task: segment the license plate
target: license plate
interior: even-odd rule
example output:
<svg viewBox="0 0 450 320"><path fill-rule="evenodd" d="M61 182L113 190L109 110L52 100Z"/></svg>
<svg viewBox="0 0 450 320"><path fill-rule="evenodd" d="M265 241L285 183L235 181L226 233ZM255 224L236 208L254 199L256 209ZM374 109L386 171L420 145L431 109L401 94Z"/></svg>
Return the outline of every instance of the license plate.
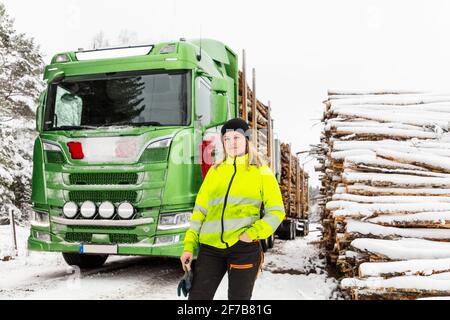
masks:
<svg viewBox="0 0 450 320"><path fill-rule="evenodd" d="M116 254L118 253L118 249L117 245L95 245L81 244L80 247L80 253L85 254Z"/></svg>

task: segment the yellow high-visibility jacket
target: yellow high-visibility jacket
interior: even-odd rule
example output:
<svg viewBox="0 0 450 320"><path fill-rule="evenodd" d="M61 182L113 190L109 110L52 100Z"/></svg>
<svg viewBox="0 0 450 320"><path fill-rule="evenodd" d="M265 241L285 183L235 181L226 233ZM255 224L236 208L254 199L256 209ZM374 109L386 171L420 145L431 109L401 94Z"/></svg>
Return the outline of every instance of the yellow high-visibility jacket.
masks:
<svg viewBox="0 0 450 320"><path fill-rule="evenodd" d="M276 230L285 217L285 211L281 193L278 183L271 169L266 164L258 168L254 165L250 165L247 171L245 164L248 159L248 152L244 155L235 157L228 156L224 162L217 168L211 167L208 171L197 195L195 204L190 223L190 227L186 233L184 243L184 250L193 253L200 243L223 249L233 246L239 240L239 236L244 232L253 240L265 239L271 236ZM264 215L261 219L260 210L262 204L264 204Z"/></svg>

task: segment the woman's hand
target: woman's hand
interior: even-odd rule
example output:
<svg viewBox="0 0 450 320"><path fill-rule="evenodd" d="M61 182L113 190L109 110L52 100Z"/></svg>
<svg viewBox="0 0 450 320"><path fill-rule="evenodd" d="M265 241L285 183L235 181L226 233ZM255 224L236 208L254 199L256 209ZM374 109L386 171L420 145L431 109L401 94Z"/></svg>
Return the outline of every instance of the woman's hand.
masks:
<svg viewBox="0 0 450 320"><path fill-rule="evenodd" d="M243 241L244 242L251 243L252 241L245 232L243 233L239 236L239 240Z"/></svg>
<svg viewBox="0 0 450 320"><path fill-rule="evenodd" d="M181 257L180 259L182 264L183 270L186 271L186 265L192 262L193 258L193 254L190 252L184 252Z"/></svg>

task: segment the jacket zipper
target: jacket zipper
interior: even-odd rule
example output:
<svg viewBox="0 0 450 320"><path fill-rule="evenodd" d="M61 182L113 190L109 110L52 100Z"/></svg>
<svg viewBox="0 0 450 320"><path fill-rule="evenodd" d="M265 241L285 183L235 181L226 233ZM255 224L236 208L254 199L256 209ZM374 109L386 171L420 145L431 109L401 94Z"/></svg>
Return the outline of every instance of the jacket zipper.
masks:
<svg viewBox="0 0 450 320"><path fill-rule="evenodd" d="M231 179L225 196L224 205L221 218L221 242L225 244L228 249L229 247L229 245L223 240L224 226L224 214L227 203L227 201L230 189L235 176L237 171L236 164L236 156L234 159L234 172Z"/></svg>

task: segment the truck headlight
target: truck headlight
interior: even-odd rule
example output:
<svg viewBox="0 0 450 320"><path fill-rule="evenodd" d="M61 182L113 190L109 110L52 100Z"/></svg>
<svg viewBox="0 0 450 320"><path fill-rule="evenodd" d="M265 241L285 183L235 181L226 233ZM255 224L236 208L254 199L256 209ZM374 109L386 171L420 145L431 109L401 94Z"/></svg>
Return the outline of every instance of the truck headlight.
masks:
<svg viewBox="0 0 450 320"><path fill-rule="evenodd" d="M96 212L96 204L91 201L85 201L81 206L80 210L81 214L83 217L88 219L93 218Z"/></svg>
<svg viewBox="0 0 450 320"><path fill-rule="evenodd" d="M45 233L37 231L34 231L33 234L34 238L35 238L42 241L50 242L51 240L51 238L50 234Z"/></svg>
<svg viewBox="0 0 450 320"><path fill-rule="evenodd" d="M44 139L43 144L43 148L45 156L45 161L48 163L61 164L65 163L65 158L61 148L59 145L53 142L45 141Z"/></svg>
<svg viewBox="0 0 450 320"><path fill-rule="evenodd" d="M111 202L105 201L107 202L103 202L99 207L99 214L102 218L107 219L108 219L112 218L115 212L115 208L113 204Z"/></svg>
<svg viewBox="0 0 450 320"><path fill-rule="evenodd" d="M58 145L55 143L47 141L43 141L43 147L44 151L51 151L62 152L62 150L59 145Z"/></svg>
<svg viewBox="0 0 450 320"><path fill-rule="evenodd" d="M158 230L170 230L174 229L187 228L189 227L189 223L192 213L190 212L180 212L182 213L166 214L161 214L160 217L158 226Z"/></svg>
<svg viewBox="0 0 450 320"><path fill-rule="evenodd" d="M161 236L156 238L155 241L155 246L165 246L173 244L179 242L180 236L178 235L174 235L176 236Z"/></svg>
<svg viewBox="0 0 450 320"><path fill-rule="evenodd" d="M168 148L169 147L172 140L172 138L163 138L165 139L158 140L153 142L148 145L146 149L164 148Z"/></svg>
<svg viewBox="0 0 450 320"><path fill-rule="evenodd" d="M50 222L49 218L49 214L45 212L34 211L34 217L33 224L36 225L43 227L49 227Z"/></svg>
<svg viewBox="0 0 450 320"><path fill-rule="evenodd" d="M142 155L141 162L145 163L160 162L166 161L169 153L170 148L169 148L172 141L172 137L167 138L163 138L159 140L154 141L149 144Z"/></svg>
<svg viewBox="0 0 450 320"><path fill-rule="evenodd" d="M130 219L134 214L134 208L131 204L127 202L124 202L119 205L117 210L118 214L121 219Z"/></svg>
<svg viewBox="0 0 450 320"><path fill-rule="evenodd" d="M68 202L64 205L63 210L63 212L64 216L70 219L74 219L78 212L78 205L74 202Z"/></svg>

